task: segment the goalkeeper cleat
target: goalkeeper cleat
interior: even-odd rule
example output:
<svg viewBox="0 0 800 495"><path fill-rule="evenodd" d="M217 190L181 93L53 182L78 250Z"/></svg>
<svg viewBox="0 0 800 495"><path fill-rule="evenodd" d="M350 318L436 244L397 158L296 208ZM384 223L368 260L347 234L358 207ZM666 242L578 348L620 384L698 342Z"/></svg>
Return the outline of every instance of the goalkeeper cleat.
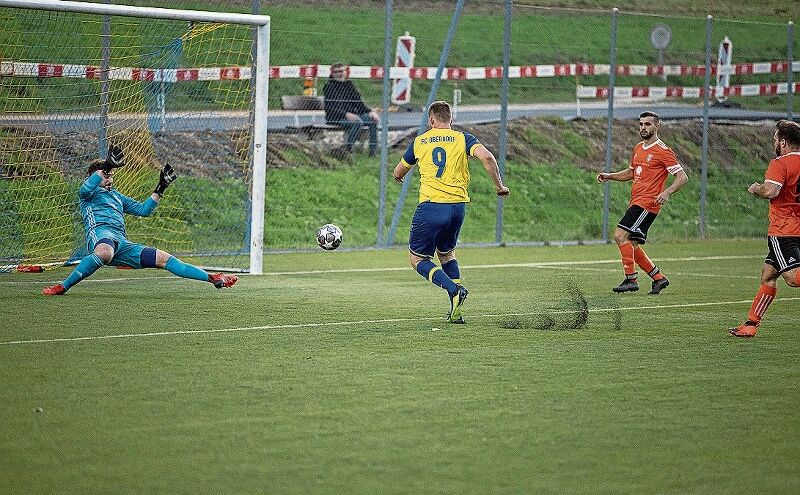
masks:
<svg viewBox="0 0 800 495"><path fill-rule="evenodd" d="M460 285L457 285L457 290L455 294L451 296L451 309L448 317L449 323L464 324L465 322L461 310L461 308L468 295L468 290L464 287Z"/></svg>
<svg viewBox="0 0 800 495"><path fill-rule="evenodd" d="M61 295L65 294L66 290L63 285L59 283L55 285L46 287L42 291L42 295Z"/></svg>
<svg viewBox="0 0 800 495"><path fill-rule="evenodd" d="M636 279L630 279L626 278L621 284L616 287L615 286L612 290L617 293L634 292L639 290L639 285Z"/></svg>
<svg viewBox="0 0 800 495"><path fill-rule="evenodd" d="M657 295L665 288L670 284L669 280L665 277L658 280L653 280L652 284L652 288L649 294L652 295Z"/></svg>
<svg viewBox="0 0 800 495"><path fill-rule="evenodd" d="M236 284L238 277L234 275L226 275L222 273L218 273L209 275L209 280L215 287L219 289L224 288L229 288Z"/></svg>
<svg viewBox="0 0 800 495"><path fill-rule="evenodd" d="M738 326L729 329L729 333L734 336L739 337L747 338L751 338L755 336L757 332L758 325L752 322L748 321Z"/></svg>

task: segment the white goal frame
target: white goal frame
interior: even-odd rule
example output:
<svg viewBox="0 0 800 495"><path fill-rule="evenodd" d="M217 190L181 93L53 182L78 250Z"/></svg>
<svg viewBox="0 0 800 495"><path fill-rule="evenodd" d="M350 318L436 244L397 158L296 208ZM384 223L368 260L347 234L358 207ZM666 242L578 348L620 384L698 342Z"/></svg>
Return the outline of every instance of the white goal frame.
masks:
<svg viewBox="0 0 800 495"><path fill-rule="evenodd" d="M255 69L253 134L251 154L253 161L252 178L249 273L257 275L263 274L263 250L266 160L267 156L267 110L269 79L270 16L249 14L169 9L55 0L0 0L0 7L133 17L237 24L254 26L257 30Z"/></svg>

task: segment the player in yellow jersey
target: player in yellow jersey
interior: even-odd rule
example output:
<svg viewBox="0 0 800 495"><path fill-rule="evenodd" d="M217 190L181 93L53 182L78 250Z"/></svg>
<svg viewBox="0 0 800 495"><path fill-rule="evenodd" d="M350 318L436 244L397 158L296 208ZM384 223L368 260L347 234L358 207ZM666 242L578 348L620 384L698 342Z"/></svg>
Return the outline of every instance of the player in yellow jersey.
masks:
<svg viewBox="0 0 800 495"><path fill-rule="evenodd" d="M470 179L468 160L470 156L478 158L493 180L498 196L505 197L509 195L509 190L503 183L495 156L470 134L451 129L452 116L449 104L443 101L436 101L430 105L428 115L429 130L415 138L394 170L393 175L396 181L401 182L414 164L418 165L420 176L420 199L412 221L409 241L411 266L421 275L448 292L450 303L448 319L451 323L464 323L461 307L468 294L467 289L460 284L460 272L455 255L455 250L461 226L464 220L466 203L470 201L467 191ZM437 266L432 260L435 253L442 266Z"/></svg>

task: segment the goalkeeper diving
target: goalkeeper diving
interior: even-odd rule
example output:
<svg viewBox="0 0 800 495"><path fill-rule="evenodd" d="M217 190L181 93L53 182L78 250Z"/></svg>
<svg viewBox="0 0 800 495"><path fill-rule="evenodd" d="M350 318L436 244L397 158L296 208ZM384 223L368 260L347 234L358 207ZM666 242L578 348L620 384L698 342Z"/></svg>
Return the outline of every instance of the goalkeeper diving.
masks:
<svg viewBox="0 0 800 495"><path fill-rule="evenodd" d="M231 287L237 282L238 277L220 273L210 274L200 268L184 262L164 251L131 242L126 237L124 213L147 218L154 211L168 186L178 177L169 163L161 169L159 181L152 195L143 203L122 194L113 187L114 169L125 166L124 154L121 148L111 145L105 160L99 159L93 161L87 171L87 177L79 189L80 208L84 224L87 247L90 254L83 258L68 277L61 283L43 289L43 295L61 295L104 265L129 267L134 269L147 268L162 268L177 276L212 283L216 288Z"/></svg>

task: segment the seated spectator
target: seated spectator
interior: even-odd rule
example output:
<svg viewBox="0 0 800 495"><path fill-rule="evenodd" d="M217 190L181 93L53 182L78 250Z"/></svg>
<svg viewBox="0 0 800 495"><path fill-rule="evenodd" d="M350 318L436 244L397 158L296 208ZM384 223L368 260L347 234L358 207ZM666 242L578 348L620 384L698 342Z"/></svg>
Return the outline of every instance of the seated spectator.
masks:
<svg viewBox="0 0 800 495"><path fill-rule="evenodd" d="M339 126L346 130L346 140L345 149L350 153L362 126L368 126L369 132L369 155L374 156L377 146L377 125L379 118L376 112L365 104L360 93L353 83L348 79L346 66L338 63L331 66L331 74L323 89L325 104L326 123Z"/></svg>

